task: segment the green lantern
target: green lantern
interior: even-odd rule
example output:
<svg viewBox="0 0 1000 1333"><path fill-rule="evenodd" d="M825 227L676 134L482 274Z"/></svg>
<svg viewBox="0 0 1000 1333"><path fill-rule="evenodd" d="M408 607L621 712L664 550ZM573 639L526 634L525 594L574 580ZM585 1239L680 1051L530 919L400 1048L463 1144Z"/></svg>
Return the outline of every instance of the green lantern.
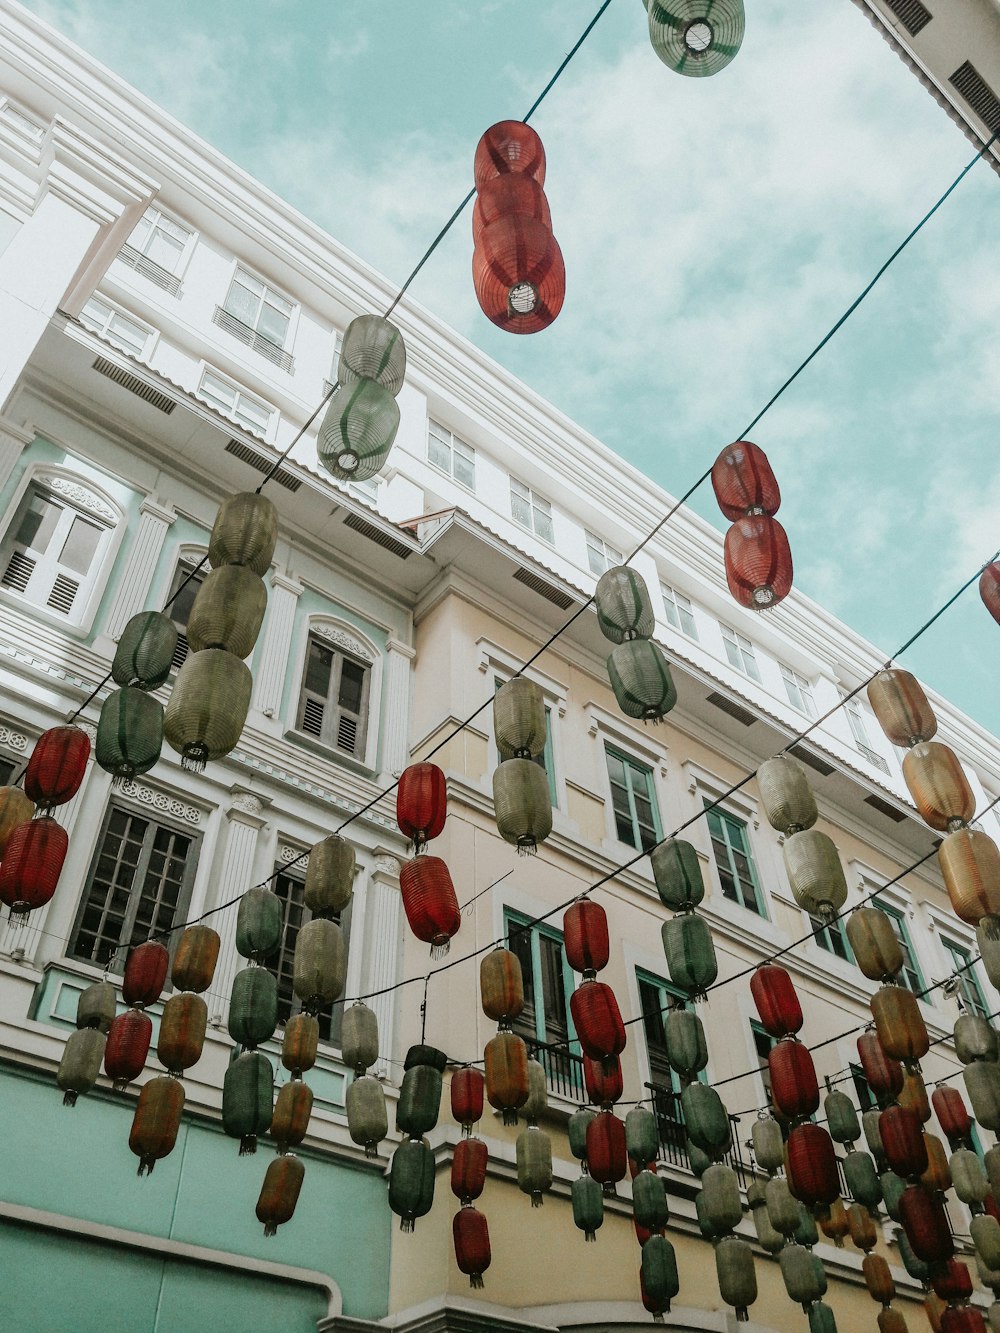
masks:
<svg viewBox="0 0 1000 1333"><path fill-rule="evenodd" d="M828 835L816 829L807 829L790 835L784 842L783 851L786 872L795 901L805 911L824 920L829 920L841 911L847 897L847 887L843 869L836 846Z"/></svg>
<svg viewBox="0 0 1000 1333"><path fill-rule="evenodd" d="M438 1069L426 1064L420 1064L407 1069L404 1073L396 1109L396 1130L413 1138L419 1138L435 1127L438 1120L442 1091L442 1074Z"/></svg>
<svg viewBox="0 0 1000 1333"><path fill-rule="evenodd" d="M824 1111L831 1137L837 1142L844 1145L851 1145L861 1137L861 1129L856 1110L852 1101L845 1093L833 1089L824 1100Z"/></svg>
<svg viewBox="0 0 1000 1333"><path fill-rule="evenodd" d="M718 965L710 928L704 918L695 914L684 914L664 922L661 928L662 944L672 983L691 998L703 995L718 976Z"/></svg>
<svg viewBox="0 0 1000 1333"><path fill-rule="evenodd" d="M528 1074L528 1097L522 1108L522 1113L530 1126L536 1124L548 1107L547 1075L544 1068L539 1061L529 1058L527 1062Z"/></svg>
<svg viewBox="0 0 1000 1333"><path fill-rule="evenodd" d="M615 644L638 638L649 639L655 627L654 613L646 583L640 574L624 565L607 569L598 581L594 596L599 626L605 637Z"/></svg>
<svg viewBox="0 0 1000 1333"><path fill-rule="evenodd" d="M658 58L673 71L688 77L705 77L717 74L734 59L741 46L745 29L744 0L647 0L648 23L650 42Z"/></svg>
<svg viewBox="0 0 1000 1333"><path fill-rule="evenodd" d="M813 827L818 817L816 801L801 765L789 755L778 755L763 762L757 769L757 785L766 816L771 826L786 835Z"/></svg>
<svg viewBox="0 0 1000 1333"><path fill-rule="evenodd" d="M634 639L619 644L608 657L607 664L610 682L620 709L626 716L657 724L677 703L677 693L666 658L657 644L650 639Z"/></svg>
<svg viewBox="0 0 1000 1333"><path fill-rule="evenodd" d="M960 1061L966 1065L976 1061L987 1061L996 1064L998 1057L998 1034L989 1021L980 1015L969 1013L962 1013L954 1023L953 1036L956 1052Z"/></svg>
<svg viewBox="0 0 1000 1333"><path fill-rule="evenodd" d="M769 1115L758 1116L751 1129L751 1139L757 1164L770 1175L782 1168L784 1161L784 1143L780 1126L775 1118Z"/></svg>
<svg viewBox="0 0 1000 1333"><path fill-rule="evenodd" d="M632 1183L633 1211L636 1223L647 1230L653 1232L661 1230L669 1222L669 1210L665 1186L663 1180L651 1170L641 1170L634 1176Z"/></svg>
<svg viewBox="0 0 1000 1333"><path fill-rule="evenodd" d="M684 1123L691 1141L705 1153L716 1159L722 1156L731 1144L730 1121L725 1107L717 1091L709 1085L694 1081L682 1090L681 1099Z"/></svg>
<svg viewBox="0 0 1000 1333"><path fill-rule="evenodd" d="M76 1028L95 1028L106 1034L117 1012L117 992L113 984L105 981L93 983L80 992L77 1004Z"/></svg>
<svg viewBox="0 0 1000 1333"><path fill-rule="evenodd" d="M692 1140L689 1133L686 1137L686 1149L691 1169L694 1175L700 1180L707 1169L712 1163L713 1159L696 1144Z"/></svg>
<svg viewBox="0 0 1000 1333"><path fill-rule="evenodd" d="M135 686L147 690L156 689L166 681L170 671L178 637L177 627L164 613L157 611L144 611L133 616L127 623L117 646L112 665L112 678L118 686Z"/></svg>
<svg viewBox="0 0 1000 1333"><path fill-rule="evenodd" d="M379 1034L377 1017L369 1007L359 1001L344 1010L341 1031L341 1050L344 1063L353 1069L356 1075L361 1075L368 1068L375 1064L379 1056Z"/></svg>
<svg viewBox="0 0 1000 1333"><path fill-rule="evenodd" d="M799 1203L799 1225L794 1232L792 1238L796 1243L809 1249L819 1242L819 1235L816 1222L811 1212L804 1204Z"/></svg>
<svg viewBox="0 0 1000 1333"><path fill-rule="evenodd" d="M587 1173L587 1153L586 1142L587 1130L591 1121L596 1117L596 1112L588 1108L581 1108L570 1115L567 1127L569 1146L572 1153L581 1162L583 1171Z"/></svg>
<svg viewBox="0 0 1000 1333"><path fill-rule="evenodd" d="M928 1283L930 1279L930 1266L914 1254L905 1231L900 1229L894 1233L900 1254L900 1258L908 1275L916 1281L923 1284Z"/></svg>
<svg viewBox="0 0 1000 1333"><path fill-rule="evenodd" d="M671 1067L683 1081L690 1082L707 1066L708 1060L707 1044L701 1019L693 1010L676 1008L670 1010L664 1023L667 1057Z"/></svg>
<svg viewBox="0 0 1000 1333"><path fill-rule="evenodd" d="M100 767L111 774L115 785L152 769L160 756L164 732L164 708L158 700L134 685L115 690L104 701L98 723L94 757Z"/></svg>
<svg viewBox="0 0 1000 1333"><path fill-rule="evenodd" d="M752 1250L748 1242L728 1235L719 1241L715 1250L716 1265L720 1294L724 1302L735 1307L737 1319L747 1320L749 1307L757 1299L757 1285Z"/></svg>
<svg viewBox="0 0 1000 1333"><path fill-rule="evenodd" d="M96 1027L82 1027L71 1033L66 1043L57 1073L57 1085L64 1093L63 1104L70 1107L75 1106L78 1095L86 1094L93 1088L100 1072L107 1039L105 1032Z"/></svg>
<svg viewBox="0 0 1000 1333"><path fill-rule="evenodd" d="M274 892L265 888L251 888L239 900L236 929L236 949L241 956L259 962L268 958L276 952L281 942L283 921L282 902Z"/></svg>
<svg viewBox="0 0 1000 1333"><path fill-rule="evenodd" d="M634 1162L644 1167L656 1159L659 1153L659 1136L656 1118L652 1111L642 1106L635 1106L627 1113L625 1119L625 1130L627 1153Z"/></svg>
<svg viewBox="0 0 1000 1333"><path fill-rule="evenodd" d="M512 758L499 764L493 773L493 792L496 823L499 831L504 840L516 846L520 855L534 854L538 844L548 838L552 828L552 809L547 777L542 768L527 758Z"/></svg>
<svg viewBox="0 0 1000 1333"><path fill-rule="evenodd" d="M856 1202L861 1203L872 1213L882 1201L882 1191L874 1161L870 1154L865 1151L857 1150L848 1153L843 1160L843 1170L848 1193Z"/></svg>
<svg viewBox="0 0 1000 1333"><path fill-rule="evenodd" d="M726 1164L716 1163L706 1169L702 1177L705 1213L710 1223L717 1232L722 1233L734 1230L742 1219L742 1207L739 1182L733 1169Z"/></svg>
<svg viewBox="0 0 1000 1333"><path fill-rule="evenodd" d="M766 1196L764 1188L760 1181L754 1180L748 1185L747 1198L758 1240L764 1250L771 1255L777 1254L785 1243L784 1237L772 1226L766 1204Z"/></svg>
<svg viewBox="0 0 1000 1333"><path fill-rule="evenodd" d="M209 572L199 587L188 618L186 633L192 653L214 648L224 650L239 659L246 659L254 648L262 625L267 603L267 591L262 579L244 565L224 565Z"/></svg>
<svg viewBox="0 0 1000 1333"><path fill-rule="evenodd" d="M210 538L208 550L209 561L213 568L226 565L242 565L261 577L268 571L273 555L278 535L277 512L273 504L268 498L254 492L241 492L228 497L219 508Z"/></svg>
<svg viewBox="0 0 1000 1333"><path fill-rule="evenodd" d="M707 1200L703 1189L699 1189L695 1197L696 1221L702 1238L709 1241L714 1241L718 1239L719 1233L708 1215Z"/></svg>
<svg viewBox="0 0 1000 1333"><path fill-rule="evenodd" d="M343 386L349 386L361 379L376 380L394 396L398 395L404 381L406 365L406 351L401 331L387 319L373 314L366 314L352 320L344 334L337 370L338 383Z"/></svg>
<svg viewBox="0 0 1000 1333"><path fill-rule="evenodd" d="M519 1134L516 1143L516 1157L518 1185L522 1192L530 1195L533 1208L541 1206L543 1193L551 1188L553 1178L551 1142L548 1135L536 1126L530 1126Z"/></svg>
<svg viewBox="0 0 1000 1333"><path fill-rule="evenodd" d="M391 393L374 379L358 379L355 383L340 389L329 403L319 429L318 454L321 465L337 479L345 481L361 481L376 475L380 470L392 447L399 425L399 408Z"/></svg>
<svg viewBox="0 0 1000 1333"><path fill-rule="evenodd" d="M698 854L692 843L678 839L671 839L655 846L650 853L650 861L658 894L665 906L674 911L689 911L699 905L705 897L705 888Z"/></svg>
<svg viewBox="0 0 1000 1333"><path fill-rule="evenodd" d="M249 1051L239 1056L229 1065L224 1078L222 1106L222 1121L225 1134L241 1140L239 1152L241 1156L256 1153L257 1137L267 1133L270 1128L273 1114L273 1070L269 1060L260 1051Z"/></svg>
<svg viewBox="0 0 1000 1333"><path fill-rule="evenodd" d="M415 1220L429 1212L433 1203L435 1176L435 1169L433 1152L424 1140L406 1139L400 1143L393 1156L390 1168L389 1185L389 1204L392 1211L401 1218L400 1229L405 1232L411 1232L414 1228Z"/></svg>
<svg viewBox="0 0 1000 1333"><path fill-rule="evenodd" d="M304 888L304 903L313 916L335 916L345 910L351 898L356 870L356 857L352 845L339 835L332 835L315 844L310 850Z"/></svg>
<svg viewBox="0 0 1000 1333"><path fill-rule="evenodd" d="M906 1181L890 1169L882 1172L879 1178L880 1188L886 1211L891 1220L900 1222L900 1199L906 1187Z"/></svg>
<svg viewBox="0 0 1000 1333"><path fill-rule="evenodd" d="M980 1208L989 1190L989 1184L984 1167L977 1154L969 1149L959 1148L950 1155L949 1166L953 1188L961 1201L975 1210Z"/></svg>
<svg viewBox="0 0 1000 1333"><path fill-rule="evenodd" d="M331 920L319 918L309 922L300 929L296 938L293 962L293 990L308 1012L318 1012L336 1001L343 992L346 975L346 946L341 928Z"/></svg>
<svg viewBox="0 0 1000 1333"><path fill-rule="evenodd" d="M277 1025L277 980L270 972L260 966L251 966L238 972L233 980L228 1022L229 1033L237 1044L251 1049L272 1038Z"/></svg>
<svg viewBox="0 0 1000 1333"><path fill-rule="evenodd" d="M592 1242L596 1240L596 1233L603 1223L604 1204L602 1186L587 1173L572 1181L571 1190L574 1224L585 1233L585 1241Z"/></svg>
<svg viewBox="0 0 1000 1333"><path fill-rule="evenodd" d="M790 1238L798 1228L800 1219L798 1202L791 1193L786 1180L782 1177L774 1177L765 1185L765 1198L769 1219L775 1230Z"/></svg>
<svg viewBox="0 0 1000 1333"><path fill-rule="evenodd" d="M978 1060L967 1065L963 1071L963 1075L973 1115L978 1124L994 1133L1000 1132L1000 1064Z"/></svg>
<svg viewBox="0 0 1000 1333"><path fill-rule="evenodd" d="M818 1301L809 1307L808 1314L808 1327L809 1333L837 1333L837 1326L834 1311L824 1302Z"/></svg>
<svg viewBox="0 0 1000 1333"><path fill-rule="evenodd" d="M506 682L497 689L493 699L494 730L498 748L502 758L536 758L544 752L547 735L547 727L543 694L537 684L523 676L517 676Z"/></svg>
<svg viewBox="0 0 1000 1333"><path fill-rule="evenodd" d="M679 1281L675 1254L672 1244L663 1236L652 1236L643 1244L641 1259L641 1281L648 1305L661 1313L669 1311L671 1302L679 1293Z"/></svg>
<svg viewBox="0 0 1000 1333"><path fill-rule="evenodd" d="M809 1250L798 1244L785 1245L778 1257L782 1276L789 1297L807 1310L812 1303L820 1299L827 1291L827 1280L821 1261Z"/></svg>
<svg viewBox="0 0 1000 1333"><path fill-rule="evenodd" d="M970 1234L977 1254L990 1270L1000 1269L1000 1223L989 1214L981 1213L972 1218L970 1224Z"/></svg>
<svg viewBox="0 0 1000 1333"><path fill-rule="evenodd" d="M164 714L164 735L169 744L182 755L182 767L191 771L202 771L207 761L224 757L238 744L249 708L252 688L252 675L246 664L229 652L212 648L189 654L178 674Z"/></svg>
<svg viewBox="0 0 1000 1333"><path fill-rule="evenodd" d="M366 1156L372 1158L377 1156L379 1144L388 1134L388 1119L384 1089L377 1079L370 1076L363 1076L354 1080L348 1087L345 1100L349 1132L354 1143L364 1147Z"/></svg>

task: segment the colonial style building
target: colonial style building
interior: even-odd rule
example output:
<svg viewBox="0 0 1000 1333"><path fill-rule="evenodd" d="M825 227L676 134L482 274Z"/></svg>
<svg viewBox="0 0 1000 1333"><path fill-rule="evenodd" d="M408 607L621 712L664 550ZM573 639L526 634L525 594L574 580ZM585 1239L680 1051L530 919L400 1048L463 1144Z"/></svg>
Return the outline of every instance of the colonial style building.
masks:
<svg viewBox="0 0 1000 1333"><path fill-rule="evenodd" d="M645 1325L626 1181L591 1248L572 1224L566 1119L585 1099L558 908L596 881L613 929L609 979L632 1026L623 1060L626 1100L648 1099L656 1111L682 1286L669 1327L719 1331L732 1327L694 1211L695 1188L659 1013L674 997L660 944L661 907L647 859L619 868L686 822L701 859L722 981L805 935L785 960L798 986L819 1071L866 1103L854 1040L873 987L857 970L843 926L810 921L790 895L779 845L750 783L702 819L710 802L835 705L882 663L875 649L798 591L764 618L741 611L726 592L718 531L682 509L634 561L656 598L656 636L672 662L680 700L663 726L648 729L621 716L607 681L606 644L589 609L526 669L546 698L553 832L534 858L517 858L492 821L492 696L591 595L597 578L659 520L672 498L417 305L405 300L395 314L409 350L398 439L383 474L365 485L340 486L318 467L313 426L267 482L281 521L247 727L236 751L193 775L169 751L148 775L117 787L96 767L62 815L71 849L56 898L21 927L0 920L0 1082L7 1129L0 1155L7 1330L266 1328L352 1330L630 1330ZM219 501L267 476L335 378L340 336L355 315L385 310L394 293L379 274L14 2L0 0L0 778L17 773L38 734L72 714L106 675L118 636L136 610L162 607L201 559ZM81 989L121 963L122 948L219 907L270 876L286 910L278 972L284 1022L294 1009L288 961L303 920L301 852L345 821L360 864L349 909L346 999L367 996L381 1023L380 1076L392 1101L407 1048L424 1036L457 1064L478 1060L493 1028L480 1011L476 951L505 938L521 959L528 1001L517 1025L547 1071L556 1179L540 1212L517 1190L513 1131L489 1113L478 1130L490 1148L490 1176L483 1200L494 1252L484 1291L471 1293L452 1256L449 1163L459 1132L445 1109L430 1139L439 1165L435 1206L409 1236L395 1229L383 1180L396 1136L370 1161L347 1135L339 1003L326 1018L297 1216L266 1241L253 1212L270 1147L243 1159L219 1125L229 987L236 968L233 905L210 917L223 939L204 1057L189 1073L182 1139L149 1179L137 1180L127 1138L136 1094L100 1085L68 1111L53 1081ZM848 873L853 905L932 849L863 694L837 710L796 748ZM933 859L879 897L906 952L902 982L916 992L954 976L919 1003L935 1046L924 1063L928 1083L959 1071L949 1034L960 1004L984 1015L993 1008L970 929L952 915ZM443 972L406 930L397 881L409 848L396 827L391 784L408 763L432 753L448 775L449 820L434 848L450 865L465 915ZM767 1104L766 1049L744 981L721 987L704 1006L711 1082L720 1085L734 1124L733 1160L746 1184L752 1119ZM1000 792L998 742L937 696L941 735L959 752L982 809ZM842 1331L874 1326L858 1251L819 1243ZM760 1250L751 1328L804 1328L771 1259ZM906 1308L919 1299L887 1222L880 1238ZM182 661L193 582L171 604ZM969 1218L957 1204L950 1219L961 1241ZM93 728L101 695L81 715Z"/></svg>

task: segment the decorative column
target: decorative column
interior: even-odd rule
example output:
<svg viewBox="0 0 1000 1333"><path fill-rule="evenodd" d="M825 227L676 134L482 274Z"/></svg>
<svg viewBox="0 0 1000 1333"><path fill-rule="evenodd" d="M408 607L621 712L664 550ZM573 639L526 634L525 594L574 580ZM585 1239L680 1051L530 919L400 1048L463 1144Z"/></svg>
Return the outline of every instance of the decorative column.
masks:
<svg viewBox="0 0 1000 1333"><path fill-rule="evenodd" d="M410 733L410 664L415 655L415 649L390 636L387 643L386 677L384 692L385 721L383 728L383 771L395 777L399 776L408 764L410 755L409 739Z"/></svg>
<svg viewBox="0 0 1000 1333"><path fill-rule="evenodd" d="M297 601L303 590L302 584L280 573L273 573L267 615L259 658L255 665L255 682L254 707L268 718L275 718L280 712L282 693L289 662L289 646L292 641Z"/></svg>
<svg viewBox="0 0 1000 1333"><path fill-rule="evenodd" d="M104 632L114 643L118 641L128 620L144 607L155 568L161 552L167 531L176 519L176 512L171 508L160 504L152 497L148 497L140 504L140 517L134 540L129 552L121 582L107 618Z"/></svg>
<svg viewBox="0 0 1000 1333"><path fill-rule="evenodd" d="M0 491L6 485L24 449L34 438L32 434L14 423L0 419Z"/></svg>
<svg viewBox="0 0 1000 1333"><path fill-rule="evenodd" d="M216 880L219 900L228 901L242 894L253 885L254 864L260 831L266 826L265 812L271 800L242 787L231 787L232 801L226 815L228 828L220 870ZM220 953L209 997L209 1021L216 1027L226 1024L233 978L242 964L236 952L235 942L238 901L211 918L211 923L222 939Z"/></svg>
<svg viewBox="0 0 1000 1333"><path fill-rule="evenodd" d="M402 936L399 879L401 864L396 856L382 849L376 849L374 865L369 876L365 917L365 993L380 991L395 984L399 978L400 945ZM386 1057L391 1057L394 1047L394 1027L396 1008L396 991L374 996L366 1002L377 1015L381 1048L379 1058L372 1072L379 1078L388 1077L389 1067Z"/></svg>

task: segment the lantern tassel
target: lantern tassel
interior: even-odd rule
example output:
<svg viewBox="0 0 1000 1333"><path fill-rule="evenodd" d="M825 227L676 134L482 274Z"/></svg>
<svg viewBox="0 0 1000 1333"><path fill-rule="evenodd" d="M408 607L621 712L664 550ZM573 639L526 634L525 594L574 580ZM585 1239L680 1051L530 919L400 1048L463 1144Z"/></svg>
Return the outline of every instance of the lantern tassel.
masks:
<svg viewBox="0 0 1000 1333"><path fill-rule="evenodd" d="M255 1154L257 1150L257 1138L256 1134L249 1134L242 1137L240 1142L239 1155L242 1156Z"/></svg>
<svg viewBox="0 0 1000 1333"><path fill-rule="evenodd" d="M593 1230L585 1230L585 1241L589 1243L592 1242L596 1242L596 1232Z"/></svg>
<svg viewBox="0 0 1000 1333"><path fill-rule="evenodd" d="M656 1323L664 1324L665 1322L663 1314L659 1313L654 1313L652 1316L652 1321Z"/></svg>
<svg viewBox="0 0 1000 1333"><path fill-rule="evenodd" d="M75 1107L77 1099L77 1092L72 1090L68 1090L64 1093L63 1102L63 1106Z"/></svg>
<svg viewBox="0 0 1000 1333"><path fill-rule="evenodd" d="M9 925L16 928L22 928L26 923L31 909L31 905L25 901L19 900L13 903L9 909Z"/></svg>
<svg viewBox="0 0 1000 1333"><path fill-rule="evenodd" d="M277 1228L277 1224L273 1222L268 1222L264 1228L264 1233L265 1237L271 1237L276 1235Z"/></svg>
<svg viewBox="0 0 1000 1333"><path fill-rule="evenodd" d="M610 1198L617 1198L617 1192L614 1182L604 1182L602 1186L602 1191L604 1196Z"/></svg>
<svg viewBox="0 0 1000 1333"><path fill-rule="evenodd" d="M536 854L537 844L535 838L527 838L519 841L517 845L517 854L522 857L527 856L532 856Z"/></svg>
<svg viewBox="0 0 1000 1333"><path fill-rule="evenodd" d="M151 1174L154 1168L155 1162L155 1158L148 1156L141 1156L139 1162L137 1174L140 1177Z"/></svg>
<svg viewBox="0 0 1000 1333"><path fill-rule="evenodd" d="M124 1092L128 1087L130 1082L130 1078L120 1078L114 1080L112 1084L113 1089L118 1092Z"/></svg>
<svg viewBox="0 0 1000 1333"><path fill-rule="evenodd" d="M748 1309L747 1307L736 1307L735 1313L737 1322L749 1322Z"/></svg>
<svg viewBox="0 0 1000 1333"><path fill-rule="evenodd" d="M543 1204L543 1199L540 1192L534 1192L531 1196L531 1204L532 1208L540 1208Z"/></svg>
<svg viewBox="0 0 1000 1333"><path fill-rule="evenodd" d="M431 959L436 961L447 956L450 950L450 940L447 940L442 943L431 944L430 955Z"/></svg>
<svg viewBox="0 0 1000 1333"><path fill-rule="evenodd" d="M404 1233L411 1233L414 1229L414 1218L402 1217L400 1221L400 1231Z"/></svg>
<svg viewBox="0 0 1000 1333"><path fill-rule="evenodd" d="M369 1142L365 1144L365 1156L368 1158L376 1158L378 1155L378 1145L374 1142Z"/></svg>
<svg viewBox="0 0 1000 1333"><path fill-rule="evenodd" d="M182 769L189 772L200 773L204 771L207 763L207 750L203 743L195 742L184 748L181 761Z"/></svg>
<svg viewBox="0 0 1000 1333"><path fill-rule="evenodd" d="M478 1273L470 1275L470 1288L480 1290L484 1288L484 1283L482 1275Z"/></svg>
<svg viewBox="0 0 1000 1333"><path fill-rule="evenodd" d="M518 1117L517 1108L511 1107L507 1107L503 1109L503 1123L508 1126L513 1126L518 1124Z"/></svg>

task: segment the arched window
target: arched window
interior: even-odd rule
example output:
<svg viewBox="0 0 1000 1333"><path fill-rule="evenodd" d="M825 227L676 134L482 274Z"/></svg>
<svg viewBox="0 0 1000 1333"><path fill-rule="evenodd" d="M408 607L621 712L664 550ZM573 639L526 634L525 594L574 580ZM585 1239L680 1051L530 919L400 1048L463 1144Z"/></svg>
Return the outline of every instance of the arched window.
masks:
<svg viewBox="0 0 1000 1333"><path fill-rule="evenodd" d="M301 683L295 718L295 730L313 738L321 744L370 766L374 766L374 743L377 738L377 717L381 672L381 658L375 646L358 632L340 621L314 616L309 621Z"/></svg>

